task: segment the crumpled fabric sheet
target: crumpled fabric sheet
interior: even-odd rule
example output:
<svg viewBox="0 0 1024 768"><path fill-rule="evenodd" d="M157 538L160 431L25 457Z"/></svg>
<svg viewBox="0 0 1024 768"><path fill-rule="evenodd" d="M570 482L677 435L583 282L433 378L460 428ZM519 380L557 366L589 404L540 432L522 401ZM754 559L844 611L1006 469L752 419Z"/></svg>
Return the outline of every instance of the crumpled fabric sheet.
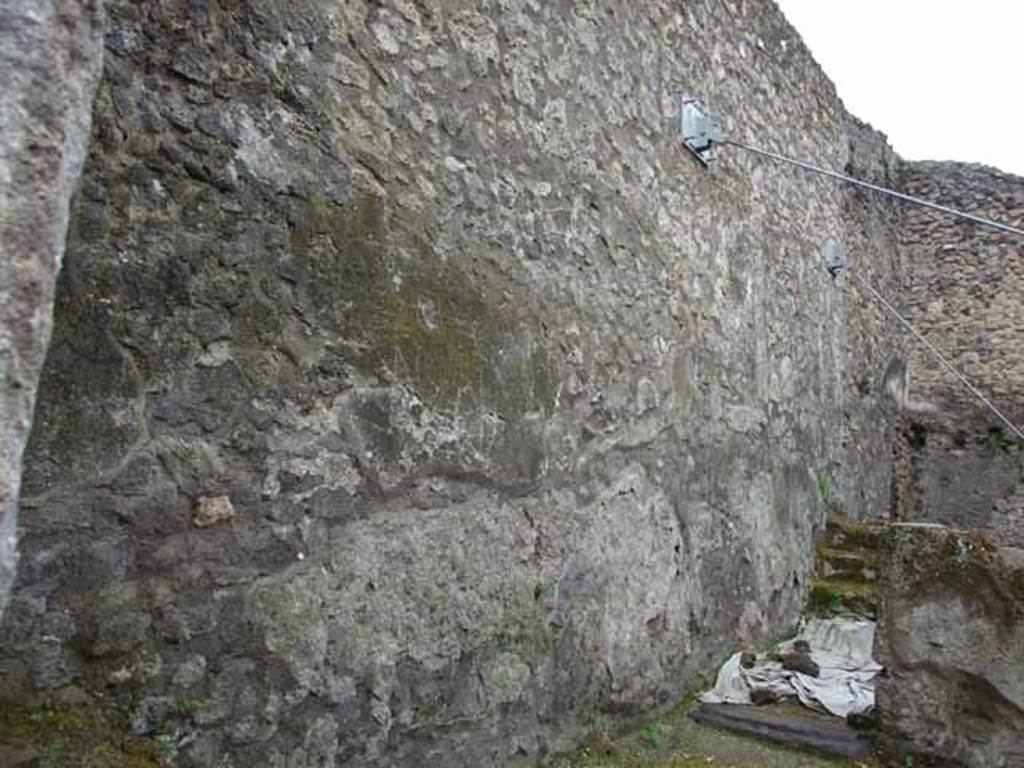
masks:
<svg viewBox="0 0 1024 768"><path fill-rule="evenodd" d="M875 706L874 679L883 668L872 657L875 621L839 617L829 619L812 619L805 622L798 636L782 644L776 649L778 653L789 652L796 641L801 639L809 643L811 659L820 667L820 676L816 678L799 672L783 670L781 662L769 660L767 653L758 654L756 664L750 669L741 668L739 652L734 655L720 668L714 689L702 695L701 702L750 704L752 690L767 689L780 698L798 698L802 704L812 709L845 718L849 713L863 713Z"/></svg>

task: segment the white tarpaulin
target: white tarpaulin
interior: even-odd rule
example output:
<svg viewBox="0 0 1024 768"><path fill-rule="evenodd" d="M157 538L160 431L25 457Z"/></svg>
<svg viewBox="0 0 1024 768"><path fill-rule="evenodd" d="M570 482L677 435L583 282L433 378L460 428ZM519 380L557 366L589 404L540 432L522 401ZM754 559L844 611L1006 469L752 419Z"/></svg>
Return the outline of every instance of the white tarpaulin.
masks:
<svg viewBox="0 0 1024 768"><path fill-rule="evenodd" d="M740 665L740 653L735 654L721 668L714 688L700 699L708 703L750 704L753 690L768 690L778 698L795 697L810 708L844 717L851 713L862 713L874 707L874 678L883 668L871 657L875 626L873 621L849 618L809 619L797 637L780 645L776 650L777 655L787 653L798 640L806 641L810 647L810 656L820 669L818 678L798 671L784 670L780 661L770 659L768 654L758 654L755 664L748 669Z"/></svg>

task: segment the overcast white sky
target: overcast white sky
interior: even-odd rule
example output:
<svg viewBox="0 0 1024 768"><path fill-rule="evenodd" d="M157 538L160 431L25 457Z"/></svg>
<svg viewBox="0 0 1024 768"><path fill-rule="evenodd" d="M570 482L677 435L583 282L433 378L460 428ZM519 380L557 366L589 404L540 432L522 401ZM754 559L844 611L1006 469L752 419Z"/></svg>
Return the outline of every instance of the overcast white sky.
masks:
<svg viewBox="0 0 1024 768"><path fill-rule="evenodd" d="M958 160L983 163L1024 176L1024 0L775 0L834 83L848 110L888 136L895 150L906 159Z"/></svg>

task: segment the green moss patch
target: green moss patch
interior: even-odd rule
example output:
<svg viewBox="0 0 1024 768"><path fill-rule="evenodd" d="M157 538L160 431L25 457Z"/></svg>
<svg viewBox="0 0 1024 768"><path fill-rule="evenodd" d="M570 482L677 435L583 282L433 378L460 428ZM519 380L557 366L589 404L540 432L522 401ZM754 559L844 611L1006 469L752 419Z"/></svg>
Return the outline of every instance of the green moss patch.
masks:
<svg viewBox="0 0 1024 768"><path fill-rule="evenodd" d="M379 197L365 196L343 205L319 199L300 202L293 214L293 249L304 265L308 287L324 327L333 327L356 351L365 370L398 372L407 376L428 403L442 409L456 409L460 402L484 401L507 417L529 410L544 409L554 402L555 380L547 352L537 344L520 359L521 343L536 319L527 305L530 299L520 297L504 277L467 270L472 257L447 260L436 252L434 227L427 221L418 227L406 218L412 214L390 211Z"/></svg>
<svg viewBox="0 0 1024 768"><path fill-rule="evenodd" d="M1001 558L997 547L980 532L964 532L935 527L892 527L886 540L887 552L886 588L894 594L930 594L946 592L968 596L973 604L994 616L1000 616L1010 624L1020 621L1024 613L1024 569L1012 566Z"/></svg>
<svg viewBox="0 0 1024 768"><path fill-rule="evenodd" d="M869 582L876 580L879 568L879 560L877 552L866 550L845 550L835 549L823 546L818 548L819 568L819 574L827 578L849 581Z"/></svg>
<svg viewBox="0 0 1024 768"><path fill-rule="evenodd" d="M863 523L843 520L834 516L827 521L827 537L830 546L838 548L849 549L854 548L873 551L877 551L881 547L884 528Z"/></svg>
<svg viewBox="0 0 1024 768"><path fill-rule="evenodd" d="M161 740L138 737L130 733L126 714L94 706L48 705L26 706L0 704L0 746L35 755L38 768L157 768L171 764L169 750Z"/></svg>
<svg viewBox="0 0 1024 768"><path fill-rule="evenodd" d="M807 610L814 615L831 615L843 613L851 613L872 618L877 617L878 605L878 590L874 583L837 579L813 581Z"/></svg>

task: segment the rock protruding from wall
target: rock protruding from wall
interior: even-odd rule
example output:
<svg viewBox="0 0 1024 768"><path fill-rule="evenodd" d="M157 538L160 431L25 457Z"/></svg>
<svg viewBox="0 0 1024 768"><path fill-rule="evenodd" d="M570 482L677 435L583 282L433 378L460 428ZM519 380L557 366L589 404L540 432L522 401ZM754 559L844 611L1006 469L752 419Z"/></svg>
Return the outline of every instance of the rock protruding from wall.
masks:
<svg viewBox="0 0 1024 768"><path fill-rule="evenodd" d="M6 0L0 10L0 92L4 103L0 111L0 616L15 576L19 487L23 453L29 437L38 381L50 335L54 290L65 246L70 202L85 156L90 129L92 102L102 63L102 0Z"/></svg>
<svg viewBox="0 0 1024 768"><path fill-rule="evenodd" d="M902 304L911 323L1015 423L1024 427L1024 304L1024 242L1021 237L910 205L904 210L904 249L908 282ZM905 433L909 457L899 515L906 519L925 519L961 526L986 528L1024 545L1024 443L920 345L911 340L912 397L933 403L938 412L909 418ZM926 162L903 164L900 188L907 193L1024 229L1024 179L977 165Z"/></svg>
<svg viewBox="0 0 1024 768"><path fill-rule="evenodd" d="M879 321L827 275L821 251L831 237L853 250L896 247L887 204L858 207L844 188L747 154L727 153L707 172L682 147L677 129L680 91L694 91L737 135L833 168L851 157L847 118L834 90L772 3L584 3L120 0L110 3L107 60L24 480L26 539L19 586L0 635L0 692L110 698L134 707L136 727L176 735L185 765L526 766L577 742L586 729L675 701L726 649L775 637L794 625L808 591L814 538L831 495L851 491L885 449L884 419L868 385ZM892 169L884 138L859 126L856 160L884 178ZM856 498L868 516L877 493Z"/></svg>
<svg viewBox="0 0 1024 768"><path fill-rule="evenodd" d="M898 751L920 751L975 768L1024 766L1024 549L994 546L987 538L933 525L896 525L889 530L883 556L881 616L876 638L876 656L888 672L879 682L877 698L882 731Z"/></svg>

